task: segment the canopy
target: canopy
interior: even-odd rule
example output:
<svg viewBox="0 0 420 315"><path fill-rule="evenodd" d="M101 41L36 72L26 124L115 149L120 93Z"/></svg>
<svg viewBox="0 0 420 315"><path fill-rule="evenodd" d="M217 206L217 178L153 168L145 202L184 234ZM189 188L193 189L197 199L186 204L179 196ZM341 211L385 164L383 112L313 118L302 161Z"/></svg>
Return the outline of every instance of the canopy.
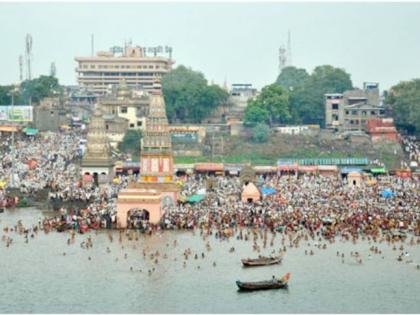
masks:
<svg viewBox="0 0 420 315"><path fill-rule="evenodd" d="M31 135L29 136L36 135L38 133L38 129L34 128L31 128L27 127L23 129L23 132L27 135Z"/></svg>
<svg viewBox="0 0 420 315"><path fill-rule="evenodd" d="M224 170L224 166L223 163L199 163L195 164L195 170L200 171L222 171Z"/></svg>
<svg viewBox="0 0 420 315"><path fill-rule="evenodd" d="M385 168L372 168L371 171L373 174L382 174L386 173L386 172Z"/></svg>
<svg viewBox="0 0 420 315"><path fill-rule="evenodd" d="M17 126L10 126L4 125L0 125L0 132L17 132L19 130Z"/></svg>
<svg viewBox="0 0 420 315"><path fill-rule="evenodd" d="M392 190L387 189L385 190L383 190L381 194L382 194L382 197L386 198L390 198L394 196L395 195L394 192L390 191Z"/></svg>
<svg viewBox="0 0 420 315"><path fill-rule="evenodd" d="M187 202L192 203L196 203L201 202L204 198L206 196L202 195L194 194L196 195L193 195L189 197L188 196Z"/></svg>
<svg viewBox="0 0 420 315"><path fill-rule="evenodd" d="M265 195L271 195L276 193L276 190L274 188L268 187L262 187L261 190L262 194Z"/></svg>
<svg viewBox="0 0 420 315"><path fill-rule="evenodd" d="M361 173L362 172L362 168L352 167L344 167L340 169L342 174L357 173Z"/></svg>
<svg viewBox="0 0 420 315"><path fill-rule="evenodd" d="M299 165L298 170L300 172L317 172L317 166L303 166Z"/></svg>

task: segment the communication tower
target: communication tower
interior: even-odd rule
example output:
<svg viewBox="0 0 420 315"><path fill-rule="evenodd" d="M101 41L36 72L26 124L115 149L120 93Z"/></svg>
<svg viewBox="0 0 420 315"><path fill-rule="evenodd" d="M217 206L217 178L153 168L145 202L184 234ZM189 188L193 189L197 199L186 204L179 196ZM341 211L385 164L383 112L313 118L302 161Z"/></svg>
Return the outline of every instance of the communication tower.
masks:
<svg viewBox="0 0 420 315"><path fill-rule="evenodd" d="M23 57L21 54L19 57L19 79L21 83L23 80Z"/></svg>
<svg viewBox="0 0 420 315"><path fill-rule="evenodd" d="M292 66L292 58L291 41L291 33L289 29L288 34L287 51L287 64L288 66Z"/></svg>
<svg viewBox="0 0 420 315"><path fill-rule="evenodd" d="M279 75L286 66L287 57L286 56L286 50L284 46L282 44L279 49Z"/></svg>
<svg viewBox="0 0 420 315"><path fill-rule="evenodd" d="M50 76L55 77L56 75L56 67L55 62L52 62L50 68Z"/></svg>
<svg viewBox="0 0 420 315"><path fill-rule="evenodd" d="M27 34L26 36L25 45L25 54L27 70L26 76L27 80L31 80L31 68L32 50L32 38L31 34Z"/></svg>

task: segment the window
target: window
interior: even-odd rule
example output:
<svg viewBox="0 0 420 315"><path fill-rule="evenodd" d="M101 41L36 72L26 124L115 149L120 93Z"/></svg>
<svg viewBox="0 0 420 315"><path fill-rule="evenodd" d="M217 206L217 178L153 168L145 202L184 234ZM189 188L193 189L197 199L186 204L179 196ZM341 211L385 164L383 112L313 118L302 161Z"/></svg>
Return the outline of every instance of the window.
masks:
<svg viewBox="0 0 420 315"><path fill-rule="evenodd" d="M130 126L129 124L130 128L134 128L134 124L130 124Z"/></svg>
<svg viewBox="0 0 420 315"><path fill-rule="evenodd" d="M337 104L332 104L332 109L334 110L338 110L339 109L339 105Z"/></svg>
<svg viewBox="0 0 420 315"><path fill-rule="evenodd" d="M352 120L350 120L350 124L354 124L354 121Z"/></svg>
<svg viewBox="0 0 420 315"><path fill-rule="evenodd" d="M106 124L106 130L109 130L109 126L110 125Z"/></svg>
<svg viewBox="0 0 420 315"><path fill-rule="evenodd" d="M362 115L365 116L367 115L367 112L366 111L362 111Z"/></svg>
<svg viewBox="0 0 420 315"><path fill-rule="evenodd" d="M128 107L125 106L121 107L121 113L127 113L127 108Z"/></svg>
<svg viewBox="0 0 420 315"><path fill-rule="evenodd" d="M376 111L371 111L371 115L376 115Z"/></svg>
<svg viewBox="0 0 420 315"><path fill-rule="evenodd" d="M141 127L142 125L142 121L137 121L137 127Z"/></svg>
<svg viewBox="0 0 420 315"><path fill-rule="evenodd" d="M351 111L352 116L353 115L357 115L357 111L356 110L352 110L354 111Z"/></svg>
<svg viewBox="0 0 420 315"><path fill-rule="evenodd" d="M345 112L346 115L349 115L350 112L347 110Z"/></svg>

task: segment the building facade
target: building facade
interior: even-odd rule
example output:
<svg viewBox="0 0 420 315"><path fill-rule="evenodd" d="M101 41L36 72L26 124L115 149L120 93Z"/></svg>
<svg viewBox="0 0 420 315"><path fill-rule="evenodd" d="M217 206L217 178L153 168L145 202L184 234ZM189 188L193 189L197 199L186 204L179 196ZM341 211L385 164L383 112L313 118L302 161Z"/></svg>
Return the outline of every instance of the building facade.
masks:
<svg viewBox="0 0 420 315"><path fill-rule="evenodd" d="M153 90L153 83L156 78L160 78L165 74L171 71L174 62L171 57L159 56L155 54L154 56L147 56L145 47L125 47L122 53L110 52L97 52L96 56L86 57L76 57L75 59L78 64L76 70L78 83L81 88L85 88L89 91L99 95L104 95L113 85L117 85L124 78L129 86L137 86L149 90Z"/></svg>
<svg viewBox="0 0 420 315"><path fill-rule="evenodd" d="M150 100L149 94L143 90L144 93L135 93L136 91L129 88L124 79L123 79L116 90L116 94L101 97L98 103L99 108L106 114L121 118L126 120L128 129L144 130L146 122L146 117L148 112Z"/></svg>
<svg viewBox="0 0 420 315"><path fill-rule="evenodd" d="M367 131L367 121L370 119L380 118L384 116L384 109L381 105L381 101L379 93L379 87L378 83L374 83L364 82L364 89L357 89L346 91L343 93L325 94L325 124L326 128L336 129L342 131Z"/></svg>

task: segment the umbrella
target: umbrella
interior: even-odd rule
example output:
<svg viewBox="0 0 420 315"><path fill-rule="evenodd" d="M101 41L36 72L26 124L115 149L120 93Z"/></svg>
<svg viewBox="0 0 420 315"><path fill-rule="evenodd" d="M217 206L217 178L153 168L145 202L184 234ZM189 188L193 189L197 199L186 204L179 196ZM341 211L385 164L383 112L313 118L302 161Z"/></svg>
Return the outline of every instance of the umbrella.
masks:
<svg viewBox="0 0 420 315"><path fill-rule="evenodd" d="M190 196L187 200L189 203L196 203L202 201L204 199L204 195L196 195L198 194Z"/></svg>

